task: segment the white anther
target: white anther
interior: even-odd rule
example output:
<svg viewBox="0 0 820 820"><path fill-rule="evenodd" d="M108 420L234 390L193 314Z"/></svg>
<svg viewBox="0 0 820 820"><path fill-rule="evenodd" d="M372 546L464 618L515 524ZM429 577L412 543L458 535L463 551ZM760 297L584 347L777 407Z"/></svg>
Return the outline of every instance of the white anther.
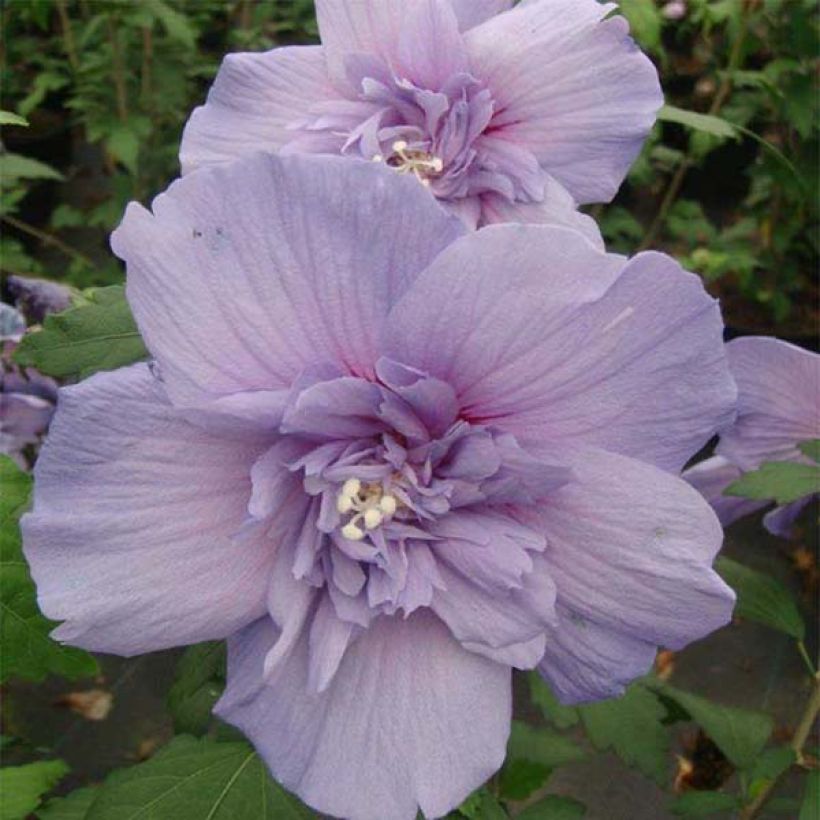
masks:
<svg viewBox="0 0 820 820"><path fill-rule="evenodd" d="M357 526L352 521L342 528L341 533L347 539L353 541L360 541L365 537L365 533Z"/></svg>
<svg viewBox="0 0 820 820"><path fill-rule="evenodd" d="M431 161L431 167L434 172L439 173L443 170L443 160L438 157L433 157Z"/></svg>
<svg viewBox="0 0 820 820"><path fill-rule="evenodd" d="M384 158L382 154L375 154L372 158L371 162L379 163L384 161Z"/></svg>
<svg viewBox="0 0 820 820"><path fill-rule="evenodd" d="M383 513L378 509L371 507L364 511L363 516L365 527L368 530L373 530L381 524L383 520Z"/></svg>
<svg viewBox="0 0 820 820"><path fill-rule="evenodd" d="M397 140L392 144L392 148L394 152L400 153L404 152L408 147L408 143L404 140Z"/></svg>
<svg viewBox="0 0 820 820"><path fill-rule="evenodd" d="M359 494L361 487L360 479L352 478L345 481L342 487L341 494L344 497L349 497L351 498Z"/></svg>
<svg viewBox="0 0 820 820"><path fill-rule="evenodd" d="M397 506L397 502L394 496L390 495L383 495L379 502L379 507L383 514L387 516L391 516L396 512Z"/></svg>
<svg viewBox="0 0 820 820"><path fill-rule="evenodd" d="M351 496L340 494L337 498L336 504L338 512L343 514L350 512L353 508L354 502Z"/></svg>

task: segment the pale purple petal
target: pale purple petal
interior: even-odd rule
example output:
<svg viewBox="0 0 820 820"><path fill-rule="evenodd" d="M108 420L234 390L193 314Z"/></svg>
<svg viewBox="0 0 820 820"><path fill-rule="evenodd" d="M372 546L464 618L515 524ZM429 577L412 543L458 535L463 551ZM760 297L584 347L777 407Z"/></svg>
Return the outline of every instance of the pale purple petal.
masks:
<svg viewBox="0 0 820 820"><path fill-rule="evenodd" d="M722 432L717 452L744 470L753 469L762 462L803 458L796 446L800 442L820 437L820 355L774 338L749 337L734 340L726 346L730 367L738 386L738 419L731 428Z"/></svg>
<svg viewBox="0 0 820 820"><path fill-rule="evenodd" d="M389 308L418 273L463 230L413 179L397 180L391 170L368 163L330 158L292 157L285 160L260 154L232 165L209 168L183 178L153 202L154 215L135 203L128 207L124 221L112 237L112 248L127 263L127 296L147 345L158 361L169 395L175 403L198 404L238 391L288 388L299 373L317 361L330 361L350 372L369 374L377 357L376 340Z"/></svg>
<svg viewBox="0 0 820 820"><path fill-rule="evenodd" d="M623 456L589 448L574 454L564 453L578 479L557 490L538 512L549 548L533 559L545 563L558 588L558 603L577 617L631 638L676 650L729 622L735 595L712 569L712 562L721 545L723 533L716 516L700 495L682 480L649 465Z"/></svg>
<svg viewBox="0 0 820 820"><path fill-rule="evenodd" d="M514 0L449 0L454 10L459 23L459 28L463 31L470 29L490 18L511 8Z"/></svg>
<svg viewBox="0 0 820 820"><path fill-rule="evenodd" d="M388 0L347 2L343 0L316 0L316 10L320 34L327 58L329 69L337 84L347 85L346 57L359 53L371 54L385 59L397 75L418 85L437 90L453 75L467 71L467 62L465 48L458 29L458 21L449 0Z"/></svg>
<svg viewBox="0 0 820 820"><path fill-rule="evenodd" d="M623 17L604 18L616 6L589 0L531 0L474 28L465 35L472 71L491 88L497 109L491 126L534 153L546 171L560 181L578 202L609 201L615 194L653 124L663 99L655 67L628 36L628 25Z"/></svg>
<svg viewBox="0 0 820 820"><path fill-rule="evenodd" d="M322 46L297 46L280 48L261 53L235 53L226 56L205 104L195 109L185 127L180 148L180 163L185 174L199 167L227 162L260 151L273 152L283 147L294 135L288 125L305 117L312 106L321 101L338 98L328 78L325 58Z"/></svg>
<svg viewBox="0 0 820 820"><path fill-rule="evenodd" d="M216 709L219 715L242 730L252 740L278 780L319 811L353 820L414 820L419 807L427 817L439 817L456 806L495 771L504 759L511 709L509 668L463 650L430 612L418 612L407 619L381 617L348 649L328 689L320 694L308 690L309 646L305 636L265 687L257 686L262 673L262 658L276 638L276 630L264 619L229 640L228 689Z"/></svg>
<svg viewBox="0 0 820 820"><path fill-rule="evenodd" d="M810 495L789 504L777 507L766 514L763 519L764 526L771 534L784 538L791 538L794 534L794 525L802 512L817 495Z"/></svg>
<svg viewBox="0 0 820 820"><path fill-rule="evenodd" d="M530 439L594 444L677 471L713 434L733 418L735 391L721 342L723 326L718 305L704 290L700 278L685 272L669 256L645 252L624 265L622 258L597 252L581 235L563 228L512 225L488 227L453 244L430 266L391 313L385 344L388 354L455 386L465 419L493 424L516 435L523 444Z"/></svg>
<svg viewBox="0 0 820 820"><path fill-rule="evenodd" d="M579 232L599 250L604 251L605 247L600 231L594 219L578 211L570 194L557 180L547 176L543 202L514 202L497 194L489 194L481 197L482 216L484 224L517 222L529 224L541 224L570 228Z"/></svg>
<svg viewBox="0 0 820 820"><path fill-rule="evenodd" d="M258 445L216 438L183 421L168 403L145 363L99 375L61 391L59 410L36 466L33 511L23 518L24 550L38 588L39 607L52 619L65 621L54 636L91 650L130 655L177 645L224 637L263 614L272 549L266 537L234 540L246 516L250 467L258 453Z"/></svg>

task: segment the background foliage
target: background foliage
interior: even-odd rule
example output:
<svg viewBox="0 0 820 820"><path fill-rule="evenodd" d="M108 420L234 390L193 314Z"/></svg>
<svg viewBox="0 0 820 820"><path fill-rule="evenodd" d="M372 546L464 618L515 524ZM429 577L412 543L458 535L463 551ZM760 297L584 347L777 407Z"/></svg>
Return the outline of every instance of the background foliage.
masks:
<svg viewBox="0 0 820 820"><path fill-rule="evenodd" d="M203 97L225 52L316 41L312 0L5 0L0 4L3 35L0 71L4 115L0 159L0 267L4 274L35 274L62 281L78 289L75 305L26 337L16 361L62 379L76 379L141 358L145 352L122 297L122 269L107 249L107 238L131 198L147 203L178 174L177 149L183 122ZM817 327L818 203L818 8L814 0L621 0L634 34L660 69L668 104L616 201L592 210L614 250L662 247L704 277L708 289L722 298L729 326L806 341ZM717 700L670 683L678 660L664 652L653 675L633 685L623 698L574 708L560 706L540 678L522 676L517 683L517 712L504 769L452 816L474 820L576 818L584 815L583 794L565 794L559 772L603 755L614 757L668 794L657 815L818 818L820 782L811 731L820 696L812 659L816 559L803 546L780 547L776 573L759 572L742 562L722 557L719 572L739 592L738 615L806 665L790 699L806 703L784 727L765 709L752 708L740 693L728 690ZM21 552L16 522L27 502L31 479L7 459L0 461L0 682L12 681L3 714L0 820L21 820L33 812L43 820L144 818L305 818L315 816L268 778L257 755L235 732L212 718L209 712L224 685L224 646L212 643L186 649L166 690L168 715L158 751L141 749L130 767L107 766L96 776L70 773L64 740L32 741L15 705L41 691L24 682L60 675L65 687L105 685L97 658L50 641ZM741 494L784 499L799 476L750 474ZM84 701L68 704L85 719ZM789 571L788 557L803 574Z"/></svg>

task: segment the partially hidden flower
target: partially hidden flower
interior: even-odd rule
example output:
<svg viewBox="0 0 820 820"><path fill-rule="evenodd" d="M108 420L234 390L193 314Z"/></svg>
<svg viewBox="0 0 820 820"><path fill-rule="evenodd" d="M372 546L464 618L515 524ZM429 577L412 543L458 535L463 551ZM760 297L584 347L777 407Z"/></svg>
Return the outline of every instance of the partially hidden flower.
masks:
<svg viewBox="0 0 820 820"><path fill-rule="evenodd" d="M11 356L26 331L25 317L15 308L5 303L0 303L0 453L9 456L22 468L29 468L30 448L36 447L46 430L54 412L57 395L57 385L55 381L32 368L21 368L13 362Z"/></svg>
<svg viewBox="0 0 820 820"><path fill-rule="evenodd" d="M210 639L228 638L228 684L215 711L248 735L280 781L322 812L358 820L413 820L419 807L428 818L442 816L500 767L504 757L511 713L511 668L537 668L565 702L612 696L650 668L658 645L676 649L728 622L734 596L710 567L723 535L709 504L674 473L733 413L735 390L725 362L720 311L697 279L664 255L608 256L572 229L510 224L469 233L416 183L380 166L337 158L258 156L188 175L155 200L152 213L132 203L111 244L127 266L127 296L154 362L101 374L62 390L58 412L36 468L33 511L22 520L25 548L45 615L63 622L54 637L88 649L129 655Z"/></svg>
<svg viewBox="0 0 820 820"><path fill-rule="evenodd" d="M380 162L417 179L470 227L496 222L586 223L573 206L612 199L653 124L662 100L656 69L629 37L626 19L612 15L617 5L589 0L527 0L513 8L510 0L316 0L321 46L282 47L263 53L228 54L204 105L195 110L185 129L181 150L182 171L231 160L258 150L334 154Z"/></svg>
<svg viewBox="0 0 820 820"><path fill-rule="evenodd" d="M712 505L725 526L744 516L769 506L772 502L725 495L725 490L746 472L758 469L765 462L790 461L813 464L797 445L820 437L820 355L780 340L768 337L746 337L728 342L727 353L731 369L738 386L738 411L735 423L721 432L715 455L687 470L683 476L703 494ZM774 535L788 537L800 513L817 493L813 493L791 503L775 507L764 516L764 526Z"/></svg>

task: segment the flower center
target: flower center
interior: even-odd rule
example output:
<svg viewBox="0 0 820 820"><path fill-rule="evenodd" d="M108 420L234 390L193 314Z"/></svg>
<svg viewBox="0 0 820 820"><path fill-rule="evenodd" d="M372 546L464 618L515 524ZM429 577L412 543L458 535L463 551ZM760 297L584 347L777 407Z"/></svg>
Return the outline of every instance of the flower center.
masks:
<svg viewBox="0 0 820 820"><path fill-rule="evenodd" d="M387 164L402 174L412 173L422 185L429 186L431 178L440 174L443 169L443 162L441 158L421 150L410 149L406 140L397 140L392 145L393 154L387 159ZM373 157L373 161L380 162L384 161L384 157L378 154Z"/></svg>
<svg viewBox="0 0 820 820"><path fill-rule="evenodd" d="M337 496L336 504L339 513L352 515L341 529L342 536L353 541L361 541L365 536L367 531L374 530L395 513L398 505L396 497L385 492L383 485L379 482L362 483L359 479L353 478L346 480Z"/></svg>

